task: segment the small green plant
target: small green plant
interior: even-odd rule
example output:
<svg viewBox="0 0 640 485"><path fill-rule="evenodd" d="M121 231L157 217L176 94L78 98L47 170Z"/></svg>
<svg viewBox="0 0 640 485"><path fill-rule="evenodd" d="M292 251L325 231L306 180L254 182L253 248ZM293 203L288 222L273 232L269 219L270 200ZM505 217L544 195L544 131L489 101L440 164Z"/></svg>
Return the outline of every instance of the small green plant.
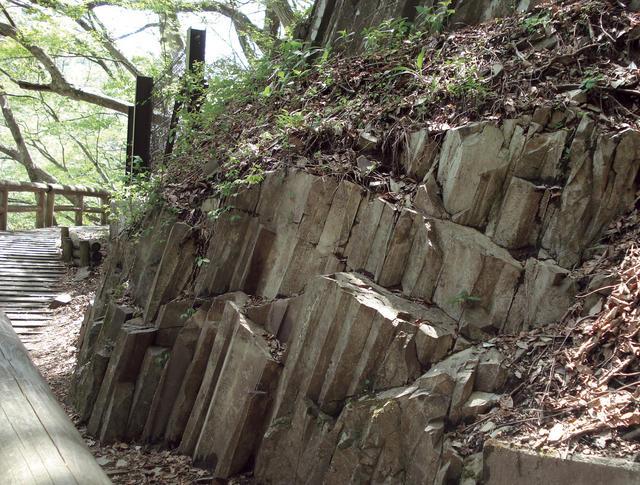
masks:
<svg viewBox="0 0 640 485"><path fill-rule="evenodd" d="M128 286L127 282L122 282L114 287L111 292L112 293L112 297L116 300L120 300L124 295L128 287Z"/></svg>
<svg viewBox="0 0 640 485"><path fill-rule="evenodd" d="M392 48L400 44L409 34L412 30L412 25L405 19L391 19L383 21L378 27L363 28L364 47L366 51L373 51L378 50L384 47L388 48Z"/></svg>
<svg viewBox="0 0 640 485"><path fill-rule="evenodd" d="M180 315L180 317L182 320L186 320L190 318L196 313L196 309L192 307L193 308L188 308L185 312Z"/></svg>
<svg viewBox="0 0 640 485"><path fill-rule="evenodd" d="M481 301L481 298L470 294L467 290L463 290L453 298L451 299L450 304L459 305L464 306L470 303L475 303Z"/></svg>
<svg viewBox="0 0 640 485"><path fill-rule="evenodd" d="M450 8L453 0L444 0L439 2L434 6L430 7L418 6L416 8L418 14L416 20L416 26L419 28L425 27L429 33L440 33L444 28L449 17L450 17L455 13L455 9Z"/></svg>
<svg viewBox="0 0 640 485"><path fill-rule="evenodd" d="M289 112L283 109L276 117L276 121L278 126L283 129L293 129L298 128L304 123L305 117L303 113L298 111Z"/></svg>
<svg viewBox="0 0 640 485"><path fill-rule="evenodd" d="M221 207L214 210L208 212L207 215L208 219L212 221L218 220L224 213L231 209L231 206L224 206L226 207Z"/></svg>
<svg viewBox="0 0 640 485"><path fill-rule="evenodd" d="M476 65L469 62L469 60L463 57L457 57L444 63L452 69L455 75L445 81L445 89L451 94L455 96L477 96L481 97L487 94L487 90Z"/></svg>
<svg viewBox="0 0 640 485"><path fill-rule="evenodd" d="M603 80L604 76L597 70L593 69L590 69L585 72L585 77L582 81L580 85L580 90L587 92L591 90L597 86L599 82Z"/></svg>
<svg viewBox="0 0 640 485"><path fill-rule="evenodd" d="M195 262L196 262L196 266L199 268L210 263L210 259L209 259L205 257L197 256Z"/></svg>
<svg viewBox="0 0 640 485"><path fill-rule="evenodd" d="M526 17L523 21L523 26L529 34L534 33L541 27L545 27L552 21L548 13L543 14L538 14Z"/></svg>

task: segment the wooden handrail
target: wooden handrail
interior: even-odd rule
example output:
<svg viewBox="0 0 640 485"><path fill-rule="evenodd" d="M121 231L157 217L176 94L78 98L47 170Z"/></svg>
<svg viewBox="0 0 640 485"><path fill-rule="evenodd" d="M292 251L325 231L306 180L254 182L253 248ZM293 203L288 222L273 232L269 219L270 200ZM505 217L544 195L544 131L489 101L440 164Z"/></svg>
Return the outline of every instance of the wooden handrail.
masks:
<svg viewBox="0 0 640 485"><path fill-rule="evenodd" d="M36 212L36 228L49 227L54 226L54 212L75 212L75 224L79 226L83 225L83 217L85 213L96 213L101 215L101 225L107 225L107 209L111 195L108 191L82 186L27 182L16 182L0 180L0 231L7 231L8 214L12 212ZM29 192L34 193L36 200L36 205L9 205L9 192ZM77 200L74 205L56 205L56 195L73 197ZM86 206L84 198L100 198L100 208L94 208Z"/></svg>

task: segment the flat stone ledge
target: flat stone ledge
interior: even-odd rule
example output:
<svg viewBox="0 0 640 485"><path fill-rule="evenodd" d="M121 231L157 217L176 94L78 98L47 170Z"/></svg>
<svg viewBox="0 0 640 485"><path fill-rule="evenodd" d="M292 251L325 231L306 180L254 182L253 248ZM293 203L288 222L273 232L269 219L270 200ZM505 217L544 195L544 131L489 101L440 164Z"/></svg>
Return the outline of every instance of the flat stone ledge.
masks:
<svg viewBox="0 0 640 485"><path fill-rule="evenodd" d="M488 441L484 448L484 468L483 472L485 485L567 485L571 484L590 485L635 485L640 484L640 464L619 459L607 458L599 458L583 455L575 455L565 458L552 454L540 454L533 451L511 447L507 444L495 441Z"/></svg>

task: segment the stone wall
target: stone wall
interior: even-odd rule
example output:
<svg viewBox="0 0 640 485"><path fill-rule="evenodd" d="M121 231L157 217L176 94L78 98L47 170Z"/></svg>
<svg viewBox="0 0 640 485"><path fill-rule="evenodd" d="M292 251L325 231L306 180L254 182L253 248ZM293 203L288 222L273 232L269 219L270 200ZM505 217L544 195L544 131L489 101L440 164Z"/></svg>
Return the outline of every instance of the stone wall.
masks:
<svg viewBox="0 0 640 485"><path fill-rule="evenodd" d="M107 263L104 282L83 326L74 395L76 406L89 431L103 440L134 439L178 447L222 479L253 468L259 483L450 483L478 468L473 460L464 462L447 438L447 426L468 420L496 405L507 376L500 353L481 343L500 333L512 333L561 319L579 287L572 273L610 221L633 205L640 152L639 132L608 133L589 117L576 118L575 113L541 109L531 118L473 124L448 131L440 143L425 130L408 135L401 160L407 175L420 182L414 196L396 205L343 178L323 177L292 169L268 173L263 183L229 198L205 200L206 209L222 213L201 234L160 209L149 216L139 240L117 240Z"/></svg>

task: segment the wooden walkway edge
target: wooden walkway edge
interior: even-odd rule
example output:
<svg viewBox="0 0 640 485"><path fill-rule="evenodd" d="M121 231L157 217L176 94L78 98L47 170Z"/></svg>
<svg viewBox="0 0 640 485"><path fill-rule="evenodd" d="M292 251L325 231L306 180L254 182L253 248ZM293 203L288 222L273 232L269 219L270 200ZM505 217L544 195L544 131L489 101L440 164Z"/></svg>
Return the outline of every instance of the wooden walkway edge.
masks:
<svg viewBox="0 0 640 485"><path fill-rule="evenodd" d="M78 432L57 402L44 379L34 366L25 347L13 329L8 319L0 310L0 483L10 485L79 484L104 485L112 483L97 463Z"/></svg>
<svg viewBox="0 0 640 485"><path fill-rule="evenodd" d="M0 232L0 310L5 312L12 323L15 330L28 348L51 318L50 302L59 292L61 279L67 270L62 261L59 247L60 229L54 227L45 229L17 232Z"/></svg>

